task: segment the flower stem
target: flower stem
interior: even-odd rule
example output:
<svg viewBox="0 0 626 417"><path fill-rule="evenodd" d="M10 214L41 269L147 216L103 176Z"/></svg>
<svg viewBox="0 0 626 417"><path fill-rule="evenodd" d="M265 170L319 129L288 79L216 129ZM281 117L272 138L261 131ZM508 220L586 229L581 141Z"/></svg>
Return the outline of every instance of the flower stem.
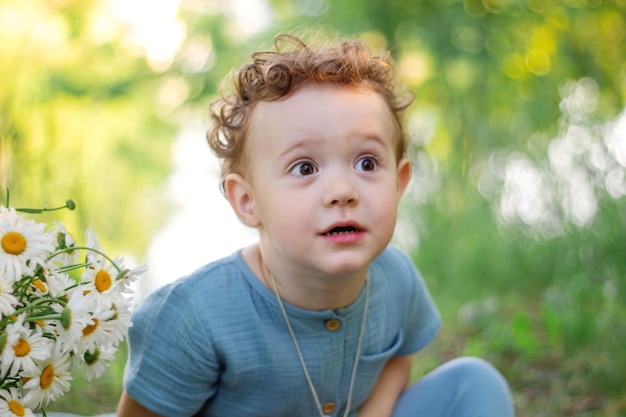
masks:
<svg viewBox="0 0 626 417"><path fill-rule="evenodd" d="M64 248L57 251L53 253L46 258L46 261L50 261L53 258L63 253L81 249L84 250L93 252L98 254L102 256L110 262L115 268L119 274L122 274L124 271L117 265L118 264L103 252L94 248L82 246L73 246L69 248Z"/></svg>
<svg viewBox="0 0 626 417"><path fill-rule="evenodd" d="M48 211L54 211L61 210L66 208L71 211L75 209L76 205L74 201L68 198L63 206L52 208L45 207L40 209L26 208L16 208L15 210L19 212L38 214ZM7 201L8 199L8 189L7 191Z"/></svg>
<svg viewBox="0 0 626 417"><path fill-rule="evenodd" d="M49 315L35 316L31 316L24 318L25 323L26 322L31 322L47 320L61 320L61 314L47 314Z"/></svg>
<svg viewBox="0 0 626 417"><path fill-rule="evenodd" d="M92 264L86 262L85 263L75 264L63 266L57 269L55 272L63 273L68 272L73 270L87 267Z"/></svg>
<svg viewBox="0 0 626 417"><path fill-rule="evenodd" d="M12 322L11 317L14 317L26 312L40 308L42 308L44 303L56 303L62 305L63 307L67 305L67 303L59 299L39 299L41 300L36 300L31 304L16 310L11 316L7 317L0 321L0 327L10 322ZM25 317L25 321L35 321L41 319L34 316L30 316L26 318Z"/></svg>

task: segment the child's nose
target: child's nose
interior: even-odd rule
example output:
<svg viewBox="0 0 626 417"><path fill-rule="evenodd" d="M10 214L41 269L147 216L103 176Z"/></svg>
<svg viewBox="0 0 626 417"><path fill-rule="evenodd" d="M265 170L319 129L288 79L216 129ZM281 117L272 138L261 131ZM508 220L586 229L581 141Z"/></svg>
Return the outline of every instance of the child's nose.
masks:
<svg viewBox="0 0 626 417"><path fill-rule="evenodd" d="M328 183L324 194L323 201L325 206L329 207L339 205L337 206L352 205L357 204L359 200L359 194L353 183L349 178L341 177L332 177L328 179Z"/></svg>

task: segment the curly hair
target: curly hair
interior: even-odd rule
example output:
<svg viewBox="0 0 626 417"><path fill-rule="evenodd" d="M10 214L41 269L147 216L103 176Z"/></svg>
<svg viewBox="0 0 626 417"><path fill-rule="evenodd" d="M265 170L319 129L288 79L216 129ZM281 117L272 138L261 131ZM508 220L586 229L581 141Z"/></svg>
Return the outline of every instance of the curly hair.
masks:
<svg viewBox="0 0 626 417"><path fill-rule="evenodd" d="M410 90L398 85L389 52L385 52L380 55L374 55L363 42L353 39L340 41L337 46L329 45L314 49L309 47L298 37L288 34L278 34L274 41L275 51L252 52L252 62L243 65L231 72L232 90L229 94L223 94L210 105L209 114L213 122L207 133L207 139L212 150L222 162L221 173L223 178L230 173L237 172L245 162L244 148L246 132L251 112L257 102L264 101L276 101L287 97L295 92L298 88L311 83L350 86L368 85L383 96L392 112L400 133L397 155L399 160L405 152L407 141L402 128L402 113L414 101L414 95Z"/></svg>

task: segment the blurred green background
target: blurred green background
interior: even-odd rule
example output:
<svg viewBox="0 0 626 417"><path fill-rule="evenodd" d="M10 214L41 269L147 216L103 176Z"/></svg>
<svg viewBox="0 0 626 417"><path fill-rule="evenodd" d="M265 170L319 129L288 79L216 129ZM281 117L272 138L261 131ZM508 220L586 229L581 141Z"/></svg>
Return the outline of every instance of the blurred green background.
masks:
<svg viewBox="0 0 626 417"><path fill-rule="evenodd" d="M439 339L417 358L414 379L455 355L477 355L492 361L511 383L519 416L626 416L626 113L626 2L619 0L143 0L0 0L0 200L4 205L9 188L13 207L55 206L73 197L79 209L37 220L61 220L72 231L94 226L102 244L110 253L123 252L142 263L155 234L177 210L165 188L173 168L172 148L179 132L189 125L206 125L207 105L231 67L247 61L251 51L271 46L274 35L282 31L320 32L362 37L375 49L391 49L402 80L416 92L418 98L407 114L415 176L403 204L396 242L411 252L444 316L445 324ZM72 391L49 408L88 415L114 410L120 392L125 356L123 350L104 378L87 383L77 374ZM181 242L181 248L207 238L221 239L207 229L197 241ZM197 183L197 194L214 184ZM205 141L201 130L196 141Z"/></svg>

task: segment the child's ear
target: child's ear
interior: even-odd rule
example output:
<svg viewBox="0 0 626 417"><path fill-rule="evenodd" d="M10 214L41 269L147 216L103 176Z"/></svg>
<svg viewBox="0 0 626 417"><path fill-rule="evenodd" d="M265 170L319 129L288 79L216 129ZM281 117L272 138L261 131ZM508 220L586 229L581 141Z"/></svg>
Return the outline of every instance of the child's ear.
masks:
<svg viewBox="0 0 626 417"><path fill-rule="evenodd" d="M250 185L242 175L236 173L232 173L227 175L224 181L224 192L226 197L238 218L246 225L250 227L258 227L260 224L255 208L254 199Z"/></svg>
<svg viewBox="0 0 626 417"><path fill-rule="evenodd" d="M397 192L397 196L399 200L405 191L411 179L412 175L412 166L411 161L407 158L403 158L398 162L397 173L398 187Z"/></svg>

